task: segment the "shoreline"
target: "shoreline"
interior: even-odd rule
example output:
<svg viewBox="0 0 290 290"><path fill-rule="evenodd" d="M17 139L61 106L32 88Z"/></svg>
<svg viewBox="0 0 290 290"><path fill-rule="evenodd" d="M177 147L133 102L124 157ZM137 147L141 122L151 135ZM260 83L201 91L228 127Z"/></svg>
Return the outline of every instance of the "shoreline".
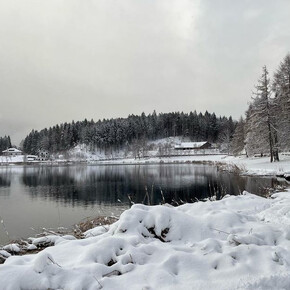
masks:
<svg viewBox="0 0 290 290"><path fill-rule="evenodd" d="M0 246L0 265L4 263L10 256L21 256L25 255L36 254L42 251L48 247L55 246L58 238L68 240L80 240L88 238L87 233L97 227L99 228L102 227L106 232L109 228L109 226L116 222L120 220L120 216L92 216L83 219L77 223L67 228L61 227L54 229L47 229L43 228L43 232L38 233L33 237L24 238L10 241L8 244ZM290 192L286 187L280 188L282 187L276 188L274 187L269 189L268 195L262 196L255 195L261 197L265 199L271 199L274 194L281 192ZM211 202L216 200L214 196L213 198L208 198L204 200L199 200L198 203L202 202L211 201ZM183 206L193 204L187 202L176 207ZM163 206L167 206L174 207L174 206L166 204L160 204ZM221 200L225 198L230 195L228 195L221 198ZM245 191L239 195L243 195ZM130 210L130 208L123 211ZM150 205L145 205L150 207Z"/></svg>
<svg viewBox="0 0 290 290"><path fill-rule="evenodd" d="M262 176L269 177L274 175L278 178L285 178L285 174L278 176L269 170L266 174L262 174L266 172L260 171L254 173L242 171L240 167L235 163L231 161L233 157L225 155L221 156L212 155L207 157L207 161L204 156L198 156L200 160L197 160L197 156L185 156L181 159L168 157L159 158L157 163L157 158L149 158L136 160L132 159L127 159L125 163L123 158L121 162L115 164L115 160L108 160L104 162L81 162L75 161L73 164L70 160L64 163L43 163L43 162L28 164L27 166L36 166L34 165L45 166L52 166L73 165L82 164L80 165L93 166L117 166L128 165L126 166L146 165L189 164L201 164L215 166L220 170L230 172L244 176ZM37 250L35 247L29 248L32 244L28 242L37 239L37 234L35 238L29 238L16 241L12 241L7 245L2 247L3 251L8 246L8 250L14 254L28 254L43 250L44 248L40 242L41 248ZM74 230L84 221L80 221L79 223L72 226L72 228L67 228L65 232L61 233L61 235L67 235L76 236ZM91 225L94 226L100 225L103 226L108 224L98 221L101 217L92 217L87 219L87 223L91 223L92 220L97 220ZM0 264L4 262L5 256L1 255L1 249L0 251ZM252 159L252 160L265 162L265 158ZM80 237L86 230L82 230L76 234ZM52 233L47 232L44 236L50 235ZM14 165L22 167L26 165ZM14 245L11 247L9 249L9 245ZM192 158L188 161L188 157ZM218 156L220 160L216 160ZM245 170L245 166L241 167ZM103 217L107 219L111 217ZM44 235L40 233L38 236ZM288 160L282 160L285 161L288 163ZM290 164L290 157L289 162ZM208 160L213 159L215 160Z"/></svg>
<svg viewBox="0 0 290 290"><path fill-rule="evenodd" d="M174 164L203 164L217 166L225 171L232 172L236 172L244 176L270 176L281 177L290 175L290 156L287 154L281 154L281 161L270 163L269 157L254 157L250 158L243 156L236 157L228 155L223 155L219 154L215 155L209 154L211 155L192 155L170 156L155 157L133 158L124 158L100 160L93 160L89 159L83 160L70 159L66 160L46 161L20 162L0 163L0 168L7 168L17 166L57 166L72 165L105 166L112 165L110 166L127 165L151 165Z"/></svg>
<svg viewBox="0 0 290 290"><path fill-rule="evenodd" d="M105 228L117 221L118 221L120 217L110 216L98 216L96 217L86 218L74 225L70 228L65 228L61 227L54 230L50 229L47 229L42 232L37 234L33 237L30 237L11 241L7 244L0 247L0 265L4 263L11 256L21 256L33 254L36 254L51 246L55 246L55 238L51 237L63 237L66 239L74 240L74 239L78 240L86 238L85 233L90 230L96 227L100 226Z"/></svg>

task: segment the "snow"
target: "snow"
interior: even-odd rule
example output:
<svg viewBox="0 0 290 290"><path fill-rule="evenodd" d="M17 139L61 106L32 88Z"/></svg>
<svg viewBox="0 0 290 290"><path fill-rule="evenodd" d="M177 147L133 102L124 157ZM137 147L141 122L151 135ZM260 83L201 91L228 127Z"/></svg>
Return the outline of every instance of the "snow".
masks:
<svg viewBox="0 0 290 290"><path fill-rule="evenodd" d="M201 142L182 142L182 143L175 146L176 150L178 148L198 148L206 144L207 142L208 141L205 141Z"/></svg>
<svg viewBox="0 0 290 290"><path fill-rule="evenodd" d="M223 164L225 170L232 171L236 165L241 173L247 175L267 175L271 176L275 175L290 176L290 156L289 152L280 153L280 162L270 162L270 157L251 157L249 158L244 155L236 157L223 154L219 154L218 149L192 150L174 150L174 147L182 142L185 144L181 137L170 137L147 142L150 149L145 153L146 157L137 158L133 156L133 152L121 150L108 155L103 151L97 151L93 153L84 145L79 145L72 149L69 154L71 161L82 160L97 164L145 164L168 163L183 163L206 162L213 164ZM160 148L162 149L160 153Z"/></svg>
<svg viewBox="0 0 290 290"><path fill-rule="evenodd" d="M83 150L85 151L75 151L74 154L75 158L70 159L67 161L76 161L84 160L90 163L99 164L145 164L168 163L182 163L207 162L213 164L222 164L226 165L224 169L231 170L235 164L240 169L241 173L249 175L284 175L285 177L290 176L290 155L280 155L280 162L269 163L269 157L258 157L248 158L245 156L236 157L218 154L198 155L184 155L164 157L158 157L153 155L152 157L140 158L135 158L131 157L127 158L122 157L123 152L119 152L119 157L109 158L102 153L96 154ZM12 164L23 163L24 156L20 155L13 157L8 157L0 156L0 164ZM84 159L77 159L76 156L80 156ZM38 162L34 161L35 165Z"/></svg>
<svg viewBox="0 0 290 290"><path fill-rule="evenodd" d="M0 289L14 290L23 289L173 289L288 289L290 284L290 191L275 194L272 199L267 199L245 192L239 196L227 196L219 201L200 202L173 207L169 205L148 206L137 204L124 212L116 223L106 227L97 227L85 233L86 239L76 240L70 236L52 236L32 240L34 245L45 242L55 244L36 254L21 256L10 256L0 268Z"/></svg>
<svg viewBox="0 0 290 290"><path fill-rule="evenodd" d="M242 174L251 175L281 175L289 178L290 174L290 156L289 152L284 152L280 153L280 162L276 162L270 163L269 157L254 157L248 158L244 155L236 157L220 154L218 149L186 150L174 150L175 146L182 144L204 144L204 142L190 142L180 137L168 137L147 142L145 151L140 151L139 158L133 147L127 150L123 149L115 151L106 151L96 148L92 151L90 147L84 144L79 144L69 151L64 155L51 156L54 161L33 161L34 164L40 163L55 164L66 162L84 162L98 164L145 164L168 163L176 163L207 162L213 164L224 165L224 169L229 171L234 170L236 166ZM0 156L0 165L11 165L19 163L23 163L25 159L24 154L12 157L4 156Z"/></svg>
<svg viewBox="0 0 290 290"><path fill-rule="evenodd" d="M0 250L0 256L2 256L6 258L11 256L11 254L5 250Z"/></svg>
<svg viewBox="0 0 290 290"><path fill-rule="evenodd" d="M20 163L24 162L24 155L18 155L14 156L0 156L0 165L3 164L7 164Z"/></svg>
<svg viewBox="0 0 290 290"><path fill-rule="evenodd" d="M270 162L270 157L256 157L248 158L245 156L238 157L230 156L225 157L222 161L228 164L234 164L241 168L242 171L249 175L287 175L287 173L290 173L290 156L286 154L280 154L280 162Z"/></svg>
<svg viewBox="0 0 290 290"><path fill-rule="evenodd" d="M22 151L15 148L9 148L6 150L2 151L2 153L22 153Z"/></svg>
<svg viewBox="0 0 290 290"><path fill-rule="evenodd" d="M13 244L9 244L3 247L3 250L10 252L18 252L16 253L20 252L20 249L18 244L12 243Z"/></svg>
<svg viewBox="0 0 290 290"><path fill-rule="evenodd" d="M280 155L280 162L274 162L270 163L269 157L258 157L248 158L244 156L237 157L218 154L220 155L209 154L211 155L196 155L190 156L186 155L182 156L162 157L136 158L129 158L117 160L112 160L98 161L98 164L139 164L170 163L203 163L203 162L212 164L225 165L223 169L231 171L236 165L242 174L249 175L261 175L265 176L282 175L286 176L290 175L290 155Z"/></svg>

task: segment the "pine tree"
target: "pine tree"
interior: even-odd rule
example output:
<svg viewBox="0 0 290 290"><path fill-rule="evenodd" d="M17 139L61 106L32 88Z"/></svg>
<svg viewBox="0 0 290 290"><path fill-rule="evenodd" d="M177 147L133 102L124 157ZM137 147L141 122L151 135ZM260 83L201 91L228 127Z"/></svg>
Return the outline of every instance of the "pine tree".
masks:
<svg viewBox="0 0 290 290"><path fill-rule="evenodd" d="M270 160L272 163L274 156L274 143L273 139L274 133L273 117L271 107L271 101L270 80L268 76L268 71L265 65L261 76L256 87L256 92L254 95L248 115L247 122L248 130L246 139L247 141L247 146L252 152L259 151L262 155L267 152L271 153L270 154Z"/></svg>
<svg viewBox="0 0 290 290"><path fill-rule="evenodd" d="M245 142L244 144L245 138L245 122L243 118L241 117L238 123L234 132L232 140L230 145L231 149L231 152L236 156L240 154L244 149L245 147Z"/></svg>
<svg viewBox="0 0 290 290"><path fill-rule="evenodd" d="M281 63L278 69L274 75L273 88L275 94L276 116L279 140L280 146L282 150L290 150L290 54L287 54L283 61Z"/></svg>

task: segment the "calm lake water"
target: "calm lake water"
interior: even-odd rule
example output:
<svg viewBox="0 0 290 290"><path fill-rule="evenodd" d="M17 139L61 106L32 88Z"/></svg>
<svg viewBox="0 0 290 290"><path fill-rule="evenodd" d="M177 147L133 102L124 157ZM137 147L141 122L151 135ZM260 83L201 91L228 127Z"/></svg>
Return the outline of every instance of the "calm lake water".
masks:
<svg viewBox="0 0 290 290"><path fill-rule="evenodd" d="M141 202L153 204L159 204L163 201L162 193L166 202L173 204L205 198L212 195L238 194L244 190L263 196L266 187L272 187L279 182L274 178L250 177L241 177L225 172L219 172L215 166L188 164L163 164L161 165L109 165L103 166L89 165L55 166L0 167L0 219L5 222L0 224L0 244L4 244L12 239L33 236L43 228L69 227L88 217L118 215L130 206L129 195L133 202ZM5 232L6 227L10 237Z"/></svg>

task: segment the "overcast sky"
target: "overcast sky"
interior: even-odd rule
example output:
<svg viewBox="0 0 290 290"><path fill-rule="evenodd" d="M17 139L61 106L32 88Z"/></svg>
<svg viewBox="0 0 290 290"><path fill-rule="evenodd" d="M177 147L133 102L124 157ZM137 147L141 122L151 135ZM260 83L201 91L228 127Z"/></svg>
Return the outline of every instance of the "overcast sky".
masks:
<svg viewBox="0 0 290 290"><path fill-rule="evenodd" d="M261 72L261 67L266 64L272 72L290 49L290 0L70 0L0 0L0 136L7 134L11 135L13 143L19 143L32 128L38 130L60 123L75 120L124 117L130 114L151 113L154 109L158 112L181 111L188 112L192 110L215 112L219 115L231 115L236 118L243 114L250 99L252 89Z"/></svg>

